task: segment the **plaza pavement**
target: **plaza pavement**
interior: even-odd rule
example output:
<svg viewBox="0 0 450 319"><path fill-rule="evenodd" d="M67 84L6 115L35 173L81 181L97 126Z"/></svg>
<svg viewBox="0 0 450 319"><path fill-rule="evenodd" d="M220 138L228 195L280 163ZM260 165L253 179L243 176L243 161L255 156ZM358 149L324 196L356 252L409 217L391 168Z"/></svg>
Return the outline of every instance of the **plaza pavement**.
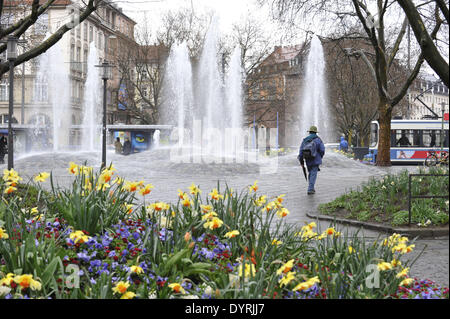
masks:
<svg viewBox="0 0 450 319"><path fill-rule="evenodd" d="M164 201L173 203L177 201L178 189L186 191L193 182L203 190L202 196L207 196L211 189L217 186L219 180L222 189L226 183L239 192L257 180L259 188L258 193L271 197L286 194L284 204L290 212L285 221L302 226L312 221L305 213L315 213L319 204L331 201L340 195L359 186L371 178L379 178L385 174L398 172L404 169L416 172L417 166L395 166L383 168L360 163L327 149L317 180L315 195L306 195L307 185L295 154L279 157L276 163L271 162L270 168L275 170L267 172L255 163L227 165L223 164L207 164L177 163L170 160L167 151L145 152L124 157L108 151L108 162L112 161L117 170L118 175L130 180L143 180L147 183L152 183L155 187L147 201ZM413 253L407 257L413 259L426 247L425 251L417 260L411 272L411 276L435 281L441 285L448 286L449 280L449 237L418 239ZM68 186L72 178L66 169L70 160L82 165L86 161L87 165L98 166L100 157L99 153L79 153L40 154L17 160L14 168L23 176L31 176L40 172L51 170L60 185ZM371 240L386 235L373 230L360 230L359 235ZM358 229L341 225L339 227L342 232L348 230L350 234ZM326 229L330 222L318 222L320 229Z"/></svg>

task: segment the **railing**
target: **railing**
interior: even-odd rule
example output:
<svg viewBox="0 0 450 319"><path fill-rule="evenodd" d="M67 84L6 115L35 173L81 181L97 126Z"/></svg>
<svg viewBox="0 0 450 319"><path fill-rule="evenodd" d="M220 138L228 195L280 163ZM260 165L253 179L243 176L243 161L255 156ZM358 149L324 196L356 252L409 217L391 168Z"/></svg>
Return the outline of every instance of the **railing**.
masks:
<svg viewBox="0 0 450 319"><path fill-rule="evenodd" d="M408 188L408 214L409 212L408 219L408 223L410 226L411 222L411 201L412 199L423 198L449 198L449 195L435 195L437 196L429 195L424 195L412 196L411 193L411 185L412 177L417 176L432 176L436 177L440 176L444 176L448 177L450 175L444 174L409 174Z"/></svg>

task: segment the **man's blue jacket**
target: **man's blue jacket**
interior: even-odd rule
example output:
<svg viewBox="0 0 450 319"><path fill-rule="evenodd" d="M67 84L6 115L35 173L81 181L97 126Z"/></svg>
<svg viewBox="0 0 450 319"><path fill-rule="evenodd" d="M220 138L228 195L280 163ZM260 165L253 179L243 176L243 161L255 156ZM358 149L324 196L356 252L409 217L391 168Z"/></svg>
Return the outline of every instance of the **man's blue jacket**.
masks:
<svg viewBox="0 0 450 319"><path fill-rule="evenodd" d="M302 143L300 147L298 158L300 162L304 162L302 161L305 160L306 164L307 167L316 166L318 166L322 164L322 159L325 153L325 148L324 144L320 138L321 137L318 137L316 133L311 133L310 135L303 139ZM316 139L315 144L316 142L317 151L318 155L314 158L312 159L303 159L303 148L304 144L312 139Z"/></svg>

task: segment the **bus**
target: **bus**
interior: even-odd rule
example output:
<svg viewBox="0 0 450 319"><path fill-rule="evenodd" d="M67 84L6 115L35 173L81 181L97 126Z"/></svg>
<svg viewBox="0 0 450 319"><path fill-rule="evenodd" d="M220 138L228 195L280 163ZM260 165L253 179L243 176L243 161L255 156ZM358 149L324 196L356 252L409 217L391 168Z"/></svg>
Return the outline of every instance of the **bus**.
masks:
<svg viewBox="0 0 450 319"><path fill-rule="evenodd" d="M442 122L442 120L391 120L391 144L390 155L392 163L417 163L424 162L429 154L432 152L439 155L443 151L449 152L449 124L448 120ZM371 124L369 153L368 156L371 162L375 163L377 155L379 139L379 125L378 121L372 121ZM441 149L441 140L444 146ZM444 129L442 132L442 126Z"/></svg>

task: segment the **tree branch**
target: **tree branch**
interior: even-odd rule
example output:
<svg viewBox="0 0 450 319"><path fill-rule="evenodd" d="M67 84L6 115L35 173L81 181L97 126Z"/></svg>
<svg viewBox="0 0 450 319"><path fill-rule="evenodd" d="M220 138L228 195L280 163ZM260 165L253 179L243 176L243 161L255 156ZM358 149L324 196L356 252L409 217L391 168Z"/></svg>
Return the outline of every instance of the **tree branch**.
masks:
<svg viewBox="0 0 450 319"><path fill-rule="evenodd" d="M14 61L14 65L17 66L38 56L46 51L55 44L63 37L65 33L71 30L75 26L69 26L69 23L62 26L51 36L49 38L30 50L22 54ZM96 5L94 0L90 0L86 7L81 13L79 17L79 23L85 20L90 14L96 10L101 2L100 0ZM5 73L9 71L9 62L7 61L0 64L0 76Z"/></svg>
<svg viewBox="0 0 450 319"><path fill-rule="evenodd" d="M446 5L445 1L443 0L436 0L436 2L440 10L443 14L447 22L447 24L450 24L449 19L449 9Z"/></svg>
<svg viewBox="0 0 450 319"><path fill-rule="evenodd" d="M406 28L408 23L408 20L406 16L405 18L400 31L397 38L390 56L389 55L388 64L388 69L390 68L392 64L399 49L401 43L406 32Z"/></svg>
<svg viewBox="0 0 450 319"><path fill-rule="evenodd" d="M425 59L433 70L435 71L446 86L449 87L449 65L441 55L433 42L433 38L439 29L441 22L437 20L437 24L433 32L434 36L429 34L420 15L411 0L398 0L399 5L401 6L407 17L416 38L421 48L421 51Z"/></svg>

